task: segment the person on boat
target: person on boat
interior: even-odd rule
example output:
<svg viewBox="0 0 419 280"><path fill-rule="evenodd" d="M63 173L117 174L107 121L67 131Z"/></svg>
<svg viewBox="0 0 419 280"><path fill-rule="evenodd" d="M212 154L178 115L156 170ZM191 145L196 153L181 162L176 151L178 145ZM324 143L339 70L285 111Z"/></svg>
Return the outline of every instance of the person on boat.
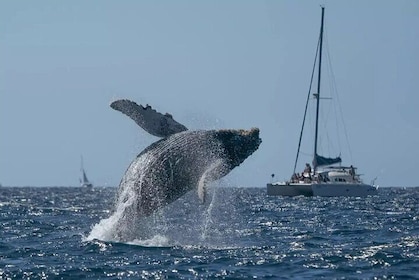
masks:
<svg viewBox="0 0 419 280"><path fill-rule="evenodd" d="M306 163L306 168L305 166L304 173L312 174L311 173L311 167L309 163Z"/></svg>
<svg viewBox="0 0 419 280"><path fill-rule="evenodd" d="M352 179L355 179L355 169L352 164L350 167L349 173L352 177Z"/></svg>
<svg viewBox="0 0 419 280"><path fill-rule="evenodd" d="M297 183L301 182L299 181L304 181L304 178L303 173L294 173L294 175L292 177L292 182Z"/></svg>
<svg viewBox="0 0 419 280"><path fill-rule="evenodd" d="M305 168L303 172L306 178L307 177L311 177L311 167L309 163L306 163L306 164Z"/></svg>

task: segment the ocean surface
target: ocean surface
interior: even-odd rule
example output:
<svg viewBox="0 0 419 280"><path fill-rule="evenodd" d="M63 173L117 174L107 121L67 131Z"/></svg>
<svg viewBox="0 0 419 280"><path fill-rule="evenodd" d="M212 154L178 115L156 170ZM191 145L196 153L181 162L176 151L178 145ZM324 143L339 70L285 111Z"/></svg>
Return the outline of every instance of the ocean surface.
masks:
<svg viewBox="0 0 419 280"><path fill-rule="evenodd" d="M419 188L380 188L378 195L366 198L276 197L267 197L265 188L236 188L216 187L212 188L210 201L203 205L199 203L196 193L191 192L157 214L143 221L146 234L140 230L137 237L123 242L112 240L107 223L114 210L116 188L102 188L86 189L71 187L0 187L0 279L203 279L391 279L419 279Z"/></svg>

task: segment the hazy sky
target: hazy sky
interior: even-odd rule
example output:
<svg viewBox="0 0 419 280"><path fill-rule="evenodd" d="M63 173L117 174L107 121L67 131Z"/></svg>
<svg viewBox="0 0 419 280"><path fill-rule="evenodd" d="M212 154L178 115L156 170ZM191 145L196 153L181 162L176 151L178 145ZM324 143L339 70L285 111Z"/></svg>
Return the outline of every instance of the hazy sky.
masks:
<svg viewBox="0 0 419 280"><path fill-rule="evenodd" d="M305 101L319 32L321 4L326 4L326 35L338 96L322 102L322 108L329 108L332 101L339 100L350 145L348 153L345 135L339 139L341 145L327 144L328 135L321 138L321 151L327 156L342 155L344 165L357 165L367 183L376 177L381 186L419 186L419 89L419 1L238 1L32 1L0 0L0 184L15 186L77 186L80 175L80 156L83 155L88 175L95 185L116 186L132 159L157 138L150 136L124 115L111 109L108 104L116 98L127 98L143 104L149 104L164 113L169 111L175 119L191 129L250 128L259 126L263 142L258 150L228 176L226 182L232 185L264 187L274 172L277 179L288 179L292 173ZM299 168L312 160L312 133L308 132ZM322 96L331 96L326 90L329 83L326 79Z"/></svg>

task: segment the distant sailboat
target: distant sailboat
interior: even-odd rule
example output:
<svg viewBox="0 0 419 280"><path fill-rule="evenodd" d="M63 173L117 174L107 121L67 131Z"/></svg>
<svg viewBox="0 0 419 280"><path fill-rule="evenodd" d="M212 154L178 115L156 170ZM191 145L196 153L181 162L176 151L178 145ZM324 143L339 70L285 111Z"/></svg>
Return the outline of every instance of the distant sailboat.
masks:
<svg viewBox="0 0 419 280"><path fill-rule="evenodd" d="M83 187L92 188L93 186L93 185L88 179L85 171L83 165L83 157L81 157L81 166L82 178L80 180L81 187Z"/></svg>

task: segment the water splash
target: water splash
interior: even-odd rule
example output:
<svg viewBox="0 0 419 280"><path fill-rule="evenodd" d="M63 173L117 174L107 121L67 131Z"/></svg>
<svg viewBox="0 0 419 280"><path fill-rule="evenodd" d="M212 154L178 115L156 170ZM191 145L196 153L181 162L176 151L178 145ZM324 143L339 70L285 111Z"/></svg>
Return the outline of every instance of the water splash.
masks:
<svg viewBox="0 0 419 280"><path fill-rule="evenodd" d="M213 188L212 193L211 200L208 207L207 208L204 212L203 219L203 224L201 236L201 240L203 241L207 240L208 237L210 232L210 227L213 222L212 217L213 212L212 212L214 205L216 202L216 188Z"/></svg>
<svg viewBox="0 0 419 280"><path fill-rule="evenodd" d="M139 197L143 181L143 177L147 170L148 163L153 160L153 156L145 156L143 160L135 162L129 169L130 173L125 174L118 192L118 198L115 204L115 210L110 217L103 219L93 227L89 235L84 239L85 241L98 240L113 242L121 242L134 245L162 247L187 243L205 242L210 235L213 222L213 209L216 203L216 191L212 187L209 198L204 205L200 203L197 194L196 189L185 195L184 197L147 217L142 216L137 213ZM198 196L200 191L203 197L208 190L208 182L214 181L213 177L221 168L223 164L223 160L219 159L210 164L199 180L198 187ZM184 219L191 219L191 225L188 230L190 231L189 240L185 241L184 229L176 226L185 223ZM140 174L140 178L139 182L133 181L133 172ZM176 218L172 213L178 213Z"/></svg>
<svg viewBox="0 0 419 280"><path fill-rule="evenodd" d="M138 199L138 194L141 192L136 188L141 188L142 180L149 162L153 160L152 156L146 154L141 161L137 161L133 162L127 172L124 176L121 183L122 187L118 188L118 198L115 204L115 210L112 215L108 218L103 219L93 227L86 239L87 241L96 239L104 241L122 241L133 240L137 236L147 230L146 224L145 222L141 228L138 227L139 223L136 213L136 206ZM137 172L140 176L139 185L136 185L134 181L130 178L135 178L132 173Z"/></svg>

